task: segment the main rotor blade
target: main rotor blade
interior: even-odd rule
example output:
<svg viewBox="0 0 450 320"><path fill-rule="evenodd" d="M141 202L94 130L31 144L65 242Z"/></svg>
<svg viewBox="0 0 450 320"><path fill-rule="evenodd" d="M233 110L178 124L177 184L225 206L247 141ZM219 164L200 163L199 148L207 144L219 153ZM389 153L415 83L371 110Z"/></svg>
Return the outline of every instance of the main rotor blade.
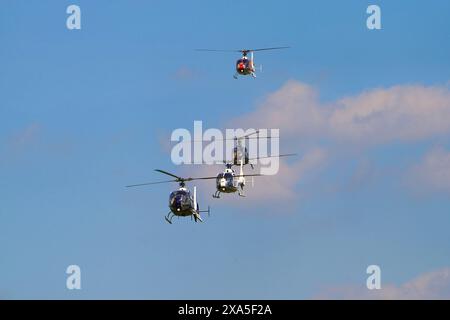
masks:
<svg viewBox="0 0 450 320"><path fill-rule="evenodd" d="M245 174L243 175L242 176L247 177L251 177L262 176L266 176L268 175L258 174ZM233 176L237 178L240 177L241 175L237 174L236 174Z"/></svg>
<svg viewBox="0 0 450 320"><path fill-rule="evenodd" d="M155 169L155 171L171 176L177 179L175 182L182 182L182 181L186 182L196 180L214 179L217 177L196 177L192 178L192 177L187 178L183 178L175 175L166 171L158 169Z"/></svg>
<svg viewBox="0 0 450 320"><path fill-rule="evenodd" d="M127 187L134 187L150 185L157 184L167 183L174 182L180 182L177 180L166 180L168 181L151 182L136 184L124 186Z"/></svg>
<svg viewBox="0 0 450 320"><path fill-rule="evenodd" d="M247 137L247 139L272 139L272 138L274 139L281 138L278 136L259 136L255 137Z"/></svg>
<svg viewBox="0 0 450 320"><path fill-rule="evenodd" d="M284 154L273 156L268 156L260 157L250 158L247 160L255 160L268 158L279 157L295 156L298 155L294 153L292 154Z"/></svg>
<svg viewBox="0 0 450 320"><path fill-rule="evenodd" d="M208 143L214 141L222 141L233 140L237 140L245 138L250 139L277 139L281 137L277 136L258 136L254 137L248 136L244 136L242 137L224 138L220 139L204 140L190 140L176 141L172 141L175 142L179 142L177 143L184 142L201 142Z"/></svg>
<svg viewBox="0 0 450 320"><path fill-rule="evenodd" d="M247 52L262 51L269 50L284 49L291 48L288 46L283 46L281 47L276 47L264 48L252 49L246 50Z"/></svg>
<svg viewBox="0 0 450 320"><path fill-rule="evenodd" d="M241 136L236 136L232 138L228 138L216 139L210 141L200 140L184 140L181 142L206 142L217 141L236 140L241 140L245 138L248 139L265 139L280 138L276 136L260 136L252 137L252 135L259 134L259 130L255 130L254 132Z"/></svg>
<svg viewBox="0 0 450 320"><path fill-rule="evenodd" d="M195 51L199 51L216 52L241 52L244 50L230 50L214 49L206 49L200 48L202 49L195 49Z"/></svg>
<svg viewBox="0 0 450 320"><path fill-rule="evenodd" d="M240 137L235 137L235 139L241 139L246 138L255 134L258 134L259 132L259 130L255 130L254 132L244 135Z"/></svg>
<svg viewBox="0 0 450 320"><path fill-rule="evenodd" d="M188 178L184 181L202 180L215 179L218 177L214 176L215 177L209 176L211 177L200 177L192 178Z"/></svg>
<svg viewBox="0 0 450 320"><path fill-rule="evenodd" d="M171 176L175 178L180 181L185 180L187 179L185 179L180 177L166 171L158 169L155 169L155 171Z"/></svg>
<svg viewBox="0 0 450 320"><path fill-rule="evenodd" d="M291 48L288 46L283 46L281 47L272 47L266 48L248 49L242 49L232 50L214 49L204 49L206 48L195 49L195 51L199 51L218 52L238 52L245 53L259 51L274 50Z"/></svg>

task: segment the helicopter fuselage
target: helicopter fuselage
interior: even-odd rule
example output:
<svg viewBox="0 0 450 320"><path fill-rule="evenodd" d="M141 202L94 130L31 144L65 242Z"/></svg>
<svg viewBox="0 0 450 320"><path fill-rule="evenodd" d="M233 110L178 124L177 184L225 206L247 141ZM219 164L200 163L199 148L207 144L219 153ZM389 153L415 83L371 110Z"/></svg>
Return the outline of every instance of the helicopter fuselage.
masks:
<svg viewBox="0 0 450 320"><path fill-rule="evenodd" d="M234 166L235 165L240 165L241 159L242 159L244 165L250 164L249 163L249 153L246 147L242 146L237 146L233 148L232 157Z"/></svg>
<svg viewBox="0 0 450 320"><path fill-rule="evenodd" d="M244 57L236 61L236 68L237 74L242 75L250 75L254 73L255 71L253 64L253 60L248 58L244 58Z"/></svg>
<svg viewBox="0 0 450 320"><path fill-rule="evenodd" d="M219 173L216 179L216 189L222 193L233 193L237 191L238 189L236 181L233 174L229 172Z"/></svg>
<svg viewBox="0 0 450 320"><path fill-rule="evenodd" d="M181 216L188 216L192 215L195 211L195 205L196 205L198 211L198 205L199 204L194 204L194 200L189 191L185 188L180 188L170 194L169 199L169 208L174 215Z"/></svg>
<svg viewBox="0 0 450 320"><path fill-rule="evenodd" d="M229 167L226 168L224 172L218 174L216 180L216 189L218 193L234 193L238 191L239 191L239 187L242 187L245 183L245 178L236 176L234 171Z"/></svg>

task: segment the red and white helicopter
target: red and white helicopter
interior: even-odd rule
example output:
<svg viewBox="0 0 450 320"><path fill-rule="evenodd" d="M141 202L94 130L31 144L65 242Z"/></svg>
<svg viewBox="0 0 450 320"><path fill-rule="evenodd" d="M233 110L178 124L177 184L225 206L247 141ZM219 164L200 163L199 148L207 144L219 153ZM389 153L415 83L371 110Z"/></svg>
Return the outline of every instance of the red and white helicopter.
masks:
<svg viewBox="0 0 450 320"><path fill-rule="evenodd" d="M236 61L235 68L236 66L236 73L233 77L237 79L239 75L245 76L246 75L250 75L256 79L256 68L254 62L254 57L253 52L257 51L261 51L281 49L286 49L291 47L283 46L285 47L277 47L265 48L251 49L229 50L204 49L196 49L196 51L201 51L224 52L242 52L242 57ZM248 53L250 53L250 58L247 57ZM260 65L260 69L262 72L262 65Z"/></svg>

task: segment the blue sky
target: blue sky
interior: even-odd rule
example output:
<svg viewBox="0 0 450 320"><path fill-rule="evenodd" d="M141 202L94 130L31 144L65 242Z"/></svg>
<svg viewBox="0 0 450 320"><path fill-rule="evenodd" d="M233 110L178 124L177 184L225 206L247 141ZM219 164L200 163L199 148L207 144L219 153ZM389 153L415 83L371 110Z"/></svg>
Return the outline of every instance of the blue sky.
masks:
<svg viewBox="0 0 450 320"><path fill-rule="evenodd" d="M450 148L450 129L445 125L449 112L450 36L449 1L234 1L223 3L208 1L5 1L1 2L0 27L0 298L87 299L101 298L150 299L282 298L289 299L311 298L333 287L365 286L367 265L376 264L382 268L382 282L398 287L419 276L450 267L450 180L445 180ZM408 111L396 111L397 104L367 131L372 135L354 140L341 126L334 131L327 125L304 131L310 121L301 111L281 128L281 149L299 153L299 159L290 159L269 182L257 181L257 188L269 188L279 177L281 190L289 187L294 196L265 199L250 190L246 200L232 196L212 200L213 184L199 183L200 204L212 206L212 216L203 224L192 224L189 219L181 219L169 226L164 220L171 185L127 190L124 185L162 178L152 171L157 168L194 175L202 173L203 167L175 167L163 145L175 128L193 129L193 120L202 120L205 127L223 128L232 123L261 117L260 124L281 106L316 91L318 109L347 107L342 98L357 99L367 109L366 100L376 101L379 94L399 99L416 111L408 95L431 101L426 135L409 130L420 125ZM265 67L256 80L249 78L232 79L236 54L195 52L193 48L232 48L277 46L290 45L289 50L256 54L256 61ZM382 8L382 30L370 31L366 28L366 7L373 2ZM78 264L82 271L82 291L65 289L67 265ZM72 3L81 6L82 30L66 29L66 7ZM389 131L392 113L404 127ZM298 174L295 181L282 180L290 167ZM368 99L362 94L381 89ZM279 93L279 106L270 99ZM312 154L309 167L302 161Z"/></svg>

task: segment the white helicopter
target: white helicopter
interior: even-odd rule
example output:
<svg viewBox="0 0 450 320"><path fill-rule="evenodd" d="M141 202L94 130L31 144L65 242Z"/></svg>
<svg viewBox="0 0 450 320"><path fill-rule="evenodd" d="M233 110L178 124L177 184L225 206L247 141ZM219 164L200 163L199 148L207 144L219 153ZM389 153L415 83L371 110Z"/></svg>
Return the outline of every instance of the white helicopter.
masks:
<svg viewBox="0 0 450 320"><path fill-rule="evenodd" d="M251 49L229 50L202 49L196 49L196 51L202 51L225 52L238 52L242 53L242 57L236 61L236 73L233 77L237 79L239 75L245 76L246 75L250 75L254 78L256 78L256 70L254 62L254 57L253 52L260 51L282 49L291 48L285 46L283 47L275 47L267 48ZM250 53L250 59L248 59L247 54ZM260 71L262 71L262 64L260 67Z"/></svg>
<svg viewBox="0 0 450 320"><path fill-rule="evenodd" d="M168 223L172 224L172 220L174 216L179 216L183 217L190 216L194 218L195 222L199 221L203 222L200 213L205 212L210 214L210 209L201 211L198 204L197 199L196 187L194 185L193 194L185 187L185 182L196 180L200 180L215 179L216 177L185 178L180 177L166 171L156 169L155 171L171 176L176 179L166 181L152 182L130 185L125 187L136 187L171 182L175 182L179 183L179 188L171 193L169 197L169 207L170 211L165 218Z"/></svg>
<svg viewBox="0 0 450 320"><path fill-rule="evenodd" d="M246 182L245 177L263 176L260 174L249 174L245 175L243 171L243 159L241 159L240 164L240 172L238 176L232 168L233 164L229 163L226 164L226 168L223 172L218 174L216 178L216 191L213 195L213 198L220 198L220 193L234 193L237 191L239 196L245 197L244 192L244 187Z"/></svg>
<svg viewBox="0 0 450 320"><path fill-rule="evenodd" d="M213 198L220 198L220 193L234 193L237 191L239 196L245 197L244 192L244 187L246 183L245 177L252 177L252 185L254 184L253 177L260 176L265 176L261 174L244 174L243 168L245 164L244 159L245 158L241 158L239 166L240 166L240 171L238 176L232 168L235 163L228 163L224 162L226 166L225 170L217 175L216 180L216 190L214 194L213 193ZM263 158L276 157L293 156L297 154L282 154L284 155L252 158L246 160L255 160Z"/></svg>
<svg viewBox="0 0 450 320"><path fill-rule="evenodd" d="M243 146L243 141L247 139L278 139L279 137L266 136L264 137L259 136L259 130L255 130L255 131L245 135L238 137L234 137L235 145L232 152L232 165L240 165L242 159L243 165L251 164L250 165L253 170L254 167L251 161L256 160L267 158L293 156L298 155L294 153L277 155L273 156L267 156L261 157L249 158L249 154L248 150L244 144Z"/></svg>

